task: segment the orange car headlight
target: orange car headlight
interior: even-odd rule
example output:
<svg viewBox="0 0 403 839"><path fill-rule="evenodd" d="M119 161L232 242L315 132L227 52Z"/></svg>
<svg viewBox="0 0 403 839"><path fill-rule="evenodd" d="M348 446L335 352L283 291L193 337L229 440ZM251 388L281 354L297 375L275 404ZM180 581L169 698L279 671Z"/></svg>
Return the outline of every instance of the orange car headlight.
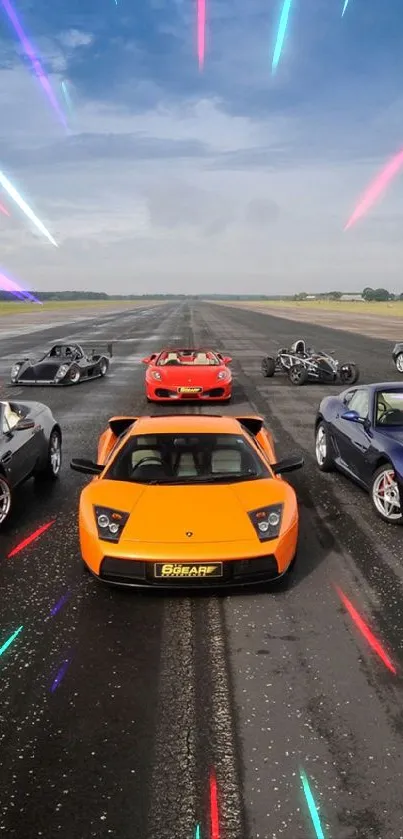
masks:
<svg viewBox="0 0 403 839"><path fill-rule="evenodd" d="M94 512L96 521L98 537L103 540L117 543L119 540L125 525L129 517L128 513L106 507L94 506Z"/></svg>
<svg viewBox="0 0 403 839"><path fill-rule="evenodd" d="M278 538L280 532L283 512L283 504L281 503L257 509L249 512L249 517L255 529L257 535L260 541L266 541Z"/></svg>

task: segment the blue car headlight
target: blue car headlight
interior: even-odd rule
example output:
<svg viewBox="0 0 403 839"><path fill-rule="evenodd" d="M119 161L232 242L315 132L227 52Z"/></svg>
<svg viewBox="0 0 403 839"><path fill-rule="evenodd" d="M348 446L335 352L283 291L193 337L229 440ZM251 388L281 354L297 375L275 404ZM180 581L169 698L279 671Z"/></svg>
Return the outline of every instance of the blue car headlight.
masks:
<svg viewBox="0 0 403 839"><path fill-rule="evenodd" d="M128 513L110 508L98 506L94 506L94 510L97 528L98 537L103 540L118 543L125 525L129 517Z"/></svg>
<svg viewBox="0 0 403 839"><path fill-rule="evenodd" d="M278 538L280 532L283 512L283 504L281 503L259 508L248 513L249 517L255 529L257 535L260 541L266 541Z"/></svg>

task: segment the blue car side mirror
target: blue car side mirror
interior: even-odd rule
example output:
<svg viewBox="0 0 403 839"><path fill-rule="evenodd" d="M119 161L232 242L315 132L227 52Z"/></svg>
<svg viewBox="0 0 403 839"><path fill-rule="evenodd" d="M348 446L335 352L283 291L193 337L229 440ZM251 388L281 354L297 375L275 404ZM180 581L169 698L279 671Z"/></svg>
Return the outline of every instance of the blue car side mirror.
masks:
<svg viewBox="0 0 403 839"><path fill-rule="evenodd" d="M348 421L360 423L364 423L363 417L362 419L356 410L348 410L342 414L341 418Z"/></svg>

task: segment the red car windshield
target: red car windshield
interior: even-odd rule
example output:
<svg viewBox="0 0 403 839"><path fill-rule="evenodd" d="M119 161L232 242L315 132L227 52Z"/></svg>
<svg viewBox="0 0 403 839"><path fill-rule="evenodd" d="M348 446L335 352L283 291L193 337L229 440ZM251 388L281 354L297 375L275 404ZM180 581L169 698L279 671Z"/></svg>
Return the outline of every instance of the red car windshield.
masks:
<svg viewBox="0 0 403 839"><path fill-rule="evenodd" d="M201 366L205 367L210 366L218 366L223 363L213 351L197 351L177 349L179 350L165 351L160 354L156 362L156 366L189 366L193 367L197 366Z"/></svg>

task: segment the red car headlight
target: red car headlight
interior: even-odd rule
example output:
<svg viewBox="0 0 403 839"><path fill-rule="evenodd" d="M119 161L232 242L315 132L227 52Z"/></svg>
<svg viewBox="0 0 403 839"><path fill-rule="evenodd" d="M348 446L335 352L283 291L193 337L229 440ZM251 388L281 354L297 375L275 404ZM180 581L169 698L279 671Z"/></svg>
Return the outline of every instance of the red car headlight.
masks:
<svg viewBox="0 0 403 839"><path fill-rule="evenodd" d="M94 506L94 511L97 527L98 537L103 540L117 543L119 540L125 525L129 517L128 513L106 507Z"/></svg>
<svg viewBox="0 0 403 839"><path fill-rule="evenodd" d="M217 376L218 379L220 380L224 380L229 379L229 378L230 375L228 371L220 371Z"/></svg>
<svg viewBox="0 0 403 839"><path fill-rule="evenodd" d="M283 512L283 504L282 503L256 509L248 514L260 541L266 541L278 538L280 532Z"/></svg>
<svg viewBox="0 0 403 839"><path fill-rule="evenodd" d="M162 378L161 374L157 371L153 371L152 373L152 377L156 380L160 381Z"/></svg>

